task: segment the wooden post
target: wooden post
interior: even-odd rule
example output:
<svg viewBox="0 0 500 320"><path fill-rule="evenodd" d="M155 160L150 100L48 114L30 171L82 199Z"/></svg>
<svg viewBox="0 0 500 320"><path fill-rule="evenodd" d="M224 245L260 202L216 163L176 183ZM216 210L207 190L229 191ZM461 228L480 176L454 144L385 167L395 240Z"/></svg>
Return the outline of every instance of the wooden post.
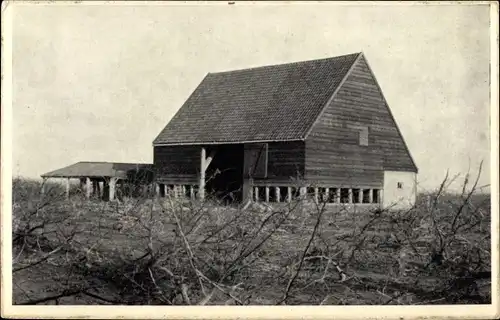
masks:
<svg viewBox="0 0 500 320"><path fill-rule="evenodd" d="M341 190L340 188L336 188L336 193L335 198L336 196L335 201L336 203L340 203L341 201L340 202L341 198L340 200L341 196L340 198L341 194Z"/></svg>
<svg viewBox="0 0 500 320"><path fill-rule="evenodd" d="M257 187L254 187L254 192L255 202L259 202L259 187L255 186Z"/></svg>
<svg viewBox="0 0 500 320"><path fill-rule="evenodd" d="M305 200L307 192L307 191L306 187L300 187L299 192L300 192L300 196L301 200Z"/></svg>
<svg viewBox="0 0 500 320"><path fill-rule="evenodd" d="M161 184L157 183L155 185L155 194L158 198L161 197L160 192L160 185Z"/></svg>
<svg viewBox="0 0 500 320"><path fill-rule="evenodd" d="M292 199L292 189L291 187L287 187L287 202L290 203Z"/></svg>
<svg viewBox="0 0 500 320"><path fill-rule="evenodd" d="M362 189L360 189L359 193L359 197L358 201L359 203L363 203L364 197L364 190Z"/></svg>
<svg viewBox="0 0 500 320"><path fill-rule="evenodd" d="M270 199L269 198L270 191L268 186L266 186L265 189L265 202L268 203Z"/></svg>
<svg viewBox="0 0 500 320"><path fill-rule="evenodd" d="M96 181L96 193L98 198L101 199L102 199L103 194L103 190L105 186L105 182L102 183L102 189L101 187L101 183L100 181Z"/></svg>
<svg viewBox="0 0 500 320"><path fill-rule="evenodd" d="M250 185L248 189L248 197L247 199L251 200L249 201L254 201L254 196L253 187Z"/></svg>
<svg viewBox="0 0 500 320"><path fill-rule="evenodd" d="M281 187L275 187L275 192L276 202L280 203L279 202L281 201L280 188Z"/></svg>
<svg viewBox="0 0 500 320"><path fill-rule="evenodd" d="M48 178L43 178L42 184L41 187L40 193L42 197L45 195L46 189L47 188L46 185Z"/></svg>
<svg viewBox="0 0 500 320"><path fill-rule="evenodd" d="M373 189L369 189L368 191L369 197L369 203L373 203Z"/></svg>
<svg viewBox="0 0 500 320"><path fill-rule="evenodd" d="M117 178L113 177L111 177L109 183L109 200L112 201L115 199L115 193Z"/></svg>
<svg viewBox="0 0 500 320"><path fill-rule="evenodd" d="M89 199L90 199L92 191L92 182L90 178L88 177L86 177L86 198Z"/></svg>
<svg viewBox="0 0 500 320"><path fill-rule="evenodd" d="M67 200L69 199L70 185L70 178L67 178L66 181L66 188L65 192L66 190L65 195Z"/></svg>
<svg viewBox="0 0 500 320"><path fill-rule="evenodd" d="M319 190L316 186L314 189L314 199L315 203L317 203L318 205L319 201Z"/></svg>
<svg viewBox="0 0 500 320"><path fill-rule="evenodd" d="M352 188L349 188L348 191L348 203L351 204L353 203L353 197Z"/></svg>
<svg viewBox="0 0 500 320"><path fill-rule="evenodd" d="M190 187L190 198L192 201L195 197L194 186L192 185L188 186Z"/></svg>
<svg viewBox="0 0 500 320"><path fill-rule="evenodd" d="M206 161L206 151L205 147L201 147L201 153L200 172L199 191L199 198L202 202L205 198L205 181Z"/></svg>

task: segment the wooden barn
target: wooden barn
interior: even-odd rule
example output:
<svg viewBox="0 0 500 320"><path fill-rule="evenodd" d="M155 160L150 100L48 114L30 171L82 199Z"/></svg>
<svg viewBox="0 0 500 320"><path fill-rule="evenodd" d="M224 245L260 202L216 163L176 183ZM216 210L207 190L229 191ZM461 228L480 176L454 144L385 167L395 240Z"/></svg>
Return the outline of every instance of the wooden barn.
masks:
<svg viewBox="0 0 500 320"><path fill-rule="evenodd" d="M411 206L415 202L417 168L380 88L362 52L337 57L208 74L154 141L154 165L156 173L157 191L161 196L171 193L204 199L206 195L225 196L236 201L254 201L277 202L289 201L295 197L306 197L310 200L344 204L373 204L403 208Z"/></svg>

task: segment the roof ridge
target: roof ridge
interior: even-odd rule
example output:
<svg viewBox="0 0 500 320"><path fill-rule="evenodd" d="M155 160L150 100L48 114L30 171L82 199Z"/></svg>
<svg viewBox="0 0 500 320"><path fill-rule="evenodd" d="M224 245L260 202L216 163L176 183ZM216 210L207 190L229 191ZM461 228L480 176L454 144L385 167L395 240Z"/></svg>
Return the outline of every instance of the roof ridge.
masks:
<svg viewBox="0 0 500 320"><path fill-rule="evenodd" d="M284 66L292 66L296 64L305 63L311 63L315 62L331 60L346 57L363 54L361 51L359 52L335 56L323 58L312 59L281 63L265 65L256 66L252 67L237 69L223 71L213 72L208 72L207 75L218 75L236 72L251 71L251 70L262 69L273 67Z"/></svg>

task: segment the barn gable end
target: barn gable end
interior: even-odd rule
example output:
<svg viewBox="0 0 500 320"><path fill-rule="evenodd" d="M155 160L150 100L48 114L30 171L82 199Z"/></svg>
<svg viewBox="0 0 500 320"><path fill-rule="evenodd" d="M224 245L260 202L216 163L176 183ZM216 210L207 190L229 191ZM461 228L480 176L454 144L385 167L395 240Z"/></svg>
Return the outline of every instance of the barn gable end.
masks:
<svg viewBox="0 0 500 320"><path fill-rule="evenodd" d="M352 185L364 185L372 187L383 187L383 170L418 172L416 167L395 121L372 72L369 67L364 56L360 56L313 126L306 139L306 175L307 179L339 184ZM363 142L363 136L368 139Z"/></svg>

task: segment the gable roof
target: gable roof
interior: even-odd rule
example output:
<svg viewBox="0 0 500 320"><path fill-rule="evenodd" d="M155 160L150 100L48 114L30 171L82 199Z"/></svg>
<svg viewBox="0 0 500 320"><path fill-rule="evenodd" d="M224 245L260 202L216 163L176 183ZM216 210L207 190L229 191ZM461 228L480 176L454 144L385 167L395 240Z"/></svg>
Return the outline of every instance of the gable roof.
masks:
<svg viewBox="0 0 500 320"><path fill-rule="evenodd" d="M153 145L210 144L303 140L329 100L339 87L355 63L362 53L355 53L336 57L276 65L208 74L153 142Z"/></svg>
<svg viewBox="0 0 500 320"><path fill-rule="evenodd" d="M131 170L147 169L151 167L151 164L135 163L121 163L99 162L93 162L83 161L40 175L44 178L67 178L90 177L116 177L127 178L127 172Z"/></svg>

